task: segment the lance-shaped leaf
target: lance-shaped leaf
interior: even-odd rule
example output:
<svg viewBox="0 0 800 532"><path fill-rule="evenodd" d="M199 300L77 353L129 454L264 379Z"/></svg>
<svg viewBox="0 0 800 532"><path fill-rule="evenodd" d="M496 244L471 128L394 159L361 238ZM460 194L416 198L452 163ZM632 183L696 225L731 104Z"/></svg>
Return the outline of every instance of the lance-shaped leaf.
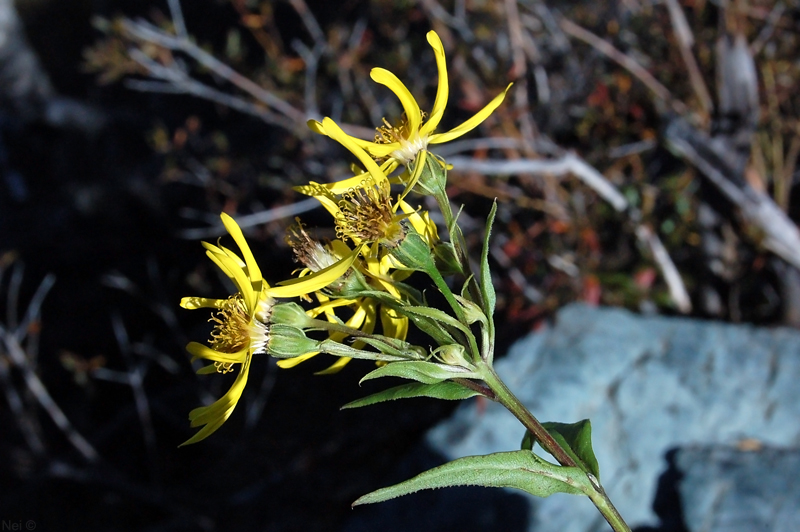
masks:
<svg viewBox="0 0 800 532"><path fill-rule="evenodd" d="M591 425L590 420L586 419L575 423L570 424L554 422L541 423L547 431L582 469L599 479L599 465L592 448L591 435ZM521 448L531 450L534 440L527 430Z"/></svg>
<svg viewBox="0 0 800 532"><path fill-rule="evenodd" d="M580 468L558 466L548 462L529 451L516 451L496 453L483 456L473 456L461 458L422 473L411 479L392 486L380 489L363 496L354 502L352 506L381 502L425 489L458 486L475 486L513 488L522 490L535 496L546 497L555 493L584 494L592 493L593 488L586 474Z"/></svg>
<svg viewBox="0 0 800 532"><path fill-rule="evenodd" d="M495 200L487 218L486 228L481 256L480 273L480 288L484 301L485 306L484 311L490 322L495 309L496 299L495 291L492 283L491 274L488 262L489 246L491 231L497 208L497 204Z"/></svg>
<svg viewBox="0 0 800 532"><path fill-rule="evenodd" d="M445 312L435 308L419 306L405 306L397 310L408 316L414 315L421 316L432 319L443 324L456 328L467 334L471 334L471 331L463 324Z"/></svg>
<svg viewBox="0 0 800 532"><path fill-rule="evenodd" d="M480 394L479 392L452 381L444 381L433 384L427 384L416 382L409 383L394 387L388 389L351 402L340 408L345 409L356 408L393 400L408 398L425 397L447 400L460 400L469 398Z"/></svg>
<svg viewBox="0 0 800 532"><path fill-rule="evenodd" d="M360 382L388 376L404 378L428 384L433 384L454 378L479 378L479 375L465 368L458 366L453 366L425 361L402 361L388 364L370 372L362 378Z"/></svg>

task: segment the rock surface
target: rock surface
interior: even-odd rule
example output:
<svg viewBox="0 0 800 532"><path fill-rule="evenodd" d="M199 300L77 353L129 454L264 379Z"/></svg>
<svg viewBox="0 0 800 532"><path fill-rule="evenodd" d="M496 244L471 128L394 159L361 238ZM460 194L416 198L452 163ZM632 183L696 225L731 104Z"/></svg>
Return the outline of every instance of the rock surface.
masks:
<svg viewBox="0 0 800 532"><path fill-rule="evenodd" d="M795 479L800 468L800 450L767 448L753 451L744 451L728 447L712 446L684 448L676 453L675 462L677 469L684 475L678 486L687 530L691 532L780 532L800 529L800 483Z"/></svg>
<svg viewBox="0 0 800 532"><path fill-rule="evenodd" d="M755 439L769 446L792 447L800 442L800 357L800 333L786 329L768 329L676 318L638 316L623 310L572 305L559 312L554 326L519 341L495 367L508 385L541 421L574 422L588 417L592 421L594 448L601 467L601 480L618 509L632 527L660 525L653 508L659 478L667 467L665 456L669 450L685 446L715 444L733 446L742 440ZM524 431L516 420L498 404L471 401L464 404L451 419L430 431L428 445L448 458L518 449ZM539 532L582 532L608 529L588 499L558 494L545 499L530 498L528 530Z"/></svg>

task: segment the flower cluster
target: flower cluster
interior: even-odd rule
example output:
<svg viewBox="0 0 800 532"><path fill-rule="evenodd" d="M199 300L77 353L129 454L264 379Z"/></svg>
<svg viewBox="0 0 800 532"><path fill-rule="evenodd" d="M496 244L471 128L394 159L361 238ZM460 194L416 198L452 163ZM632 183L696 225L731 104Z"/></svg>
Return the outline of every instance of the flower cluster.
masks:
<svg viewBox="0 0 800 532"><path fill-rule="evenodd" d="M226 299L184 298L180 304L186 309L212 308L213 329L207 345L192 341L186 348L195 358L210 361L199 373L228 373L241 366L230 390L213 404L195 409L189 414L192 427L202 427L186 444L202 440L219 428L230 416L244 390L253 356L266 353L279 359L279 367L290 368L322 352L338 356L336 362L321 373L339 372L353 357L375 360L380 366L407 367L390 363L432 364L460 376L469 375L470 357L461 345L476 346L466 316L476 315L469 297L453 296L442 279L437 262L459 263L458 254L442 252L451 244L439 240L438 230L427 212L407 201L409 191L425 192L425 187L415 187L426 169L442 176L447 166L441 161L431 167L427 147L459 137L479 125L502 102L508 87L473 117L451 131L437 134L449 93L443 45L433 30L426 36L436 55L439 82L433 109L425 114L402 82L393 74L381 68L372 69L372 79L394 91L406 112L394 125L385 119L372 142L349 136L331 118L309 122L310 128L339 142L357 158L363 170L348 178L331 184L308 183L296 190L317 199L332 217L337 239L329 243L316 240L300 220L288 230L286 240L302 267L296 277L270 286L264 279L238 224L224 213L221 220L239 248L239 254L219 244L203 243L209 257L232 281L236 292ZM425 296L404 282L415 270L427 273L445 295L454 312L466 325L453 325L450 317L426 308ZM410 321L432 336L440 346L428 355L424 349L406 343ZM444 215L448 231L456 223L452 216ZM304 306L279 300L295 298L305 302ZM392 184L399 183L405 186L393 194ZM464 273L464 263L450 269ZM401 165L405 170L394 176ZM474 348L472 358L479 356Z"/></svg>

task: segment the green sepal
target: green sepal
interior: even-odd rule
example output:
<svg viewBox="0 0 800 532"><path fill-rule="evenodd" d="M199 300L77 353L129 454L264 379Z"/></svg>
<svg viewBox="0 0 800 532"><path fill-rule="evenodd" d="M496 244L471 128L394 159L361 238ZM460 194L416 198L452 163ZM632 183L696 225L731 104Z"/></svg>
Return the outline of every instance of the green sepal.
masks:
<svg viewBox="0 0 800 532"><path fill-rule="evenodd" d="M273 323L270 327L267 351L270 356L281 359L294 358L318 351L319 341L308 338L303 330L293 326L280 323Z"/></svg>
<svg viewBox="0 0 800 532"><path fill-rule="evenodd" d="M421 360L427 358L426 351L422 348L401 340L389 337L374 334L369 336L359 336L359 340L377 349L383 353L396 357L395 360L401 360L406 361L410 359L416 359Z"/></svg>
<svg viewBox="0 0 800 532"><path fill-rule="evenodd" d="M469 485L473 486L515 488L539 497L546 497L555 493L586 494L593 492L593 488L586 474L580 468L559 466L549 463L528 450L496 453L482 456L473 456L461 458L422 473L413 478L395 485L377 490L361 497L352 506L381 502L425 489Z"/></svg>
<svg viewBox="0 0 800 532"><path fill-rule="evenodd" d="M427 384L416 382L409 383L390 388L346 404L340 409L348 409L366 406L388 401L407 398L424 397L446 400L460 400L469 398L480 394L479 392L452 381L445 381L432 384Z"/></svg>
<svg viewBox="0 0 800 532"><path fill-rule="evenodd" d="M578 422L570 424L554 422L541 423L546 430L584 471L593 475L598 479L600 478L598 462L593 451L591 439L591 424L588 418ZM530 435L526 430L526 435L523 444Z"/></svg>
<svg viewBox="0 0 800 532"><path fill-rule="evenodd" d="M414 187L415 192L424 195L430 195L435 196L442 193L446 188L447 172L446 167L443 161L440 161L438 157L430 153L427 153L418 179ZM413 163L409 165L413 170Z"/></svg>
<svg viewBox="0 0 800 532"><path fill-rule="evenodd" d="M388 376L403 378L420 382L427 384L433 384L454 378L480 378L477 374L466 368L459 366L450 366L438 363L425 361L401 361L388 364L370 372L361 379L360 384L365 381Z"/></svg>
<svg viewBox="0 0 800 532"><path fill-rule="evenodd" d="M335 356L371 360L385 362L393 362L408 361L409 355L399 355L388 353L362 350L333 340L328 339L319 342L318 351ZM365 338L358 339L370 344L369 339Z"/></svg>
<svg viewBox="0 0 800 532"><path fill-rule="evenodd" d="M212 364L205 366L197 370L196 374L200 375L204 375L211 374L218 372L217 366L215 364Z"/></svg>
<svg viewBox="0 0 800 532"><path fill-rule="evenodd" d="M429 274L436 269L433 253L424 238L409 224L407 227L407 232L402 242L390 251L390 255L393 260L393 266L397 269L405 269L424 272Z"/></svg>
<svg viewBox="0 0 800 532"><path fill-rule="evenodd" d="M287 303L274 304L270 312L270 323L275 324L283 324L293 326L301 329L311 327L314 321L313 318L309 317L301 306L296 303L291 302Z"/></svg>

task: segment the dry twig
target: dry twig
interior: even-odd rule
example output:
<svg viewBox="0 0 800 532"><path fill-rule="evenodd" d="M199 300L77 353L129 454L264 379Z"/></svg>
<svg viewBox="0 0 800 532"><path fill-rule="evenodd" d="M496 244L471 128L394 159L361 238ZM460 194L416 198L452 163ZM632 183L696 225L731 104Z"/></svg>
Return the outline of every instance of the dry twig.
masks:
<svg viewBox="0 0 800 532"><path fill-rule="evenodd" d="M690 298L677 269L657 235L648 227L641 223L641 213L630 206L626 198L598 171L573 153L568 153L559 159L547 160L529 160L523 159L510 161L480 160L457 157L451 158L447 161L461 171L471 171L486 175L517 174L523 173L534 174L547 174L561 176L572 174L595 191L618 211L627 211L631 219L637 225L636 236L652 252L653 258L661 271L675 305L681 313L689 313L692 308Z"/></svg>

